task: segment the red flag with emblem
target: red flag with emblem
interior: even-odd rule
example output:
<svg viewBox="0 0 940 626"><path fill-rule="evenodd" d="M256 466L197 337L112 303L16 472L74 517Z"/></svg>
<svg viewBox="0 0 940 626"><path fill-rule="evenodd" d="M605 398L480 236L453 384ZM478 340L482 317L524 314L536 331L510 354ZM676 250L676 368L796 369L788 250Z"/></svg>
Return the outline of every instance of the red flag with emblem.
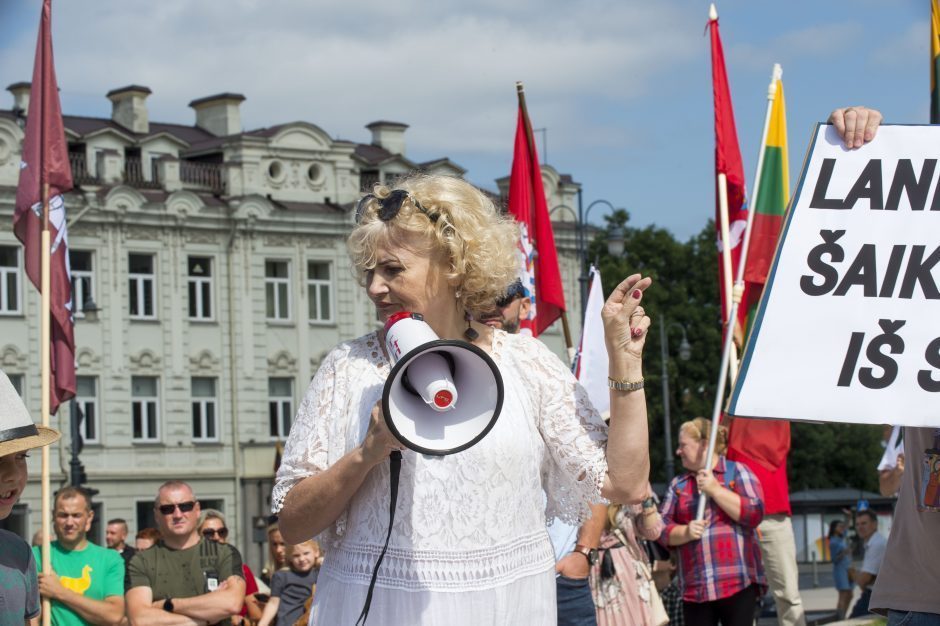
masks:
<svg viewBox="0 0 940 626"><path fill-rule="evenodd" d="M75 395L74 341L71 302L71 288L66 229L64 195L73 185L54 67L51 34L51 0L44 0L37 43L20 173L15 202L14 231L24 247L26 273L36 287L41 289L41 236L44 224L43 201L47 196L49 208L48 216L51 245L50 253L51 377L51 412L55 412L60 404Z"/></svg>

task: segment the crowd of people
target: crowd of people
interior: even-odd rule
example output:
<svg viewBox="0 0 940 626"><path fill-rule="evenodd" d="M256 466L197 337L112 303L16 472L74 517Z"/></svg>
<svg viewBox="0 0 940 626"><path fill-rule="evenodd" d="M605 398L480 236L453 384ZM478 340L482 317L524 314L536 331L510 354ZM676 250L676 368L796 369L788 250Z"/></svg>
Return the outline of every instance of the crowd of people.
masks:
<svg viewBox="0 0 940 626"><path fill-rule="evenodd" d="M641 304L653 281L636 273L615 286L603 307L602 318L609 361L610 411L602 417L568 368L538 340L517 331L531 303L518 278L518 227L484 194L461 179L415 175L398 181L394 188L378 185L360 201L348 246L358 276L383 323L401 312L419 312L438 338L468 342L491 357L500 371L504 394L500 418L480 442L456 455L432 456L411 451L386 424L380 399L391 368L381 330L337 345L323 361L296 415L271 498L278 523L268 529L269 559L257 578L232 544L224 514L203 508L189 483L167 480L154 495L155 528L141 530L130 548L125 520L108 521L105 548L87 540L94 516L90 495L78 488L61 488L54 497L50 571L43 571L42 541L31 550L20 538L0 529L0 623L24 623L39 616L41 598L50 600L53 624L376 624L649 625L743 625L753 623L759 599L772 587L782 625L806 624L795 581L788 503L768 507L760 472L727 452L728 432L718 425L714 454L708 455L713 423L700 417L681 424L676 452L684 468L669 484L660 503L650 485L643 351L651 320ZM926 580L937 580L937 515L919 499L926 483L922 468L910 463L900 474L897 518L888 541L877 532L877 516L864 510L855 517L856 530L865 543L864 561L857 572L849 567L844 523L829 529L841 615L849 610L842 594L854 582L862 591L853 613L888 612L890 624L940 624L936 594L912 593L911 566ZM5 374L0 374L0 516L5 519L25 487L27 451L55 442L59 433L35 425ZM860 106L836 110L831 119L850 149L874 137L881 115ZM932 429L907 429L907 450L940 448ZM553 518L573 529L553 545L545 526Z"/></svg>

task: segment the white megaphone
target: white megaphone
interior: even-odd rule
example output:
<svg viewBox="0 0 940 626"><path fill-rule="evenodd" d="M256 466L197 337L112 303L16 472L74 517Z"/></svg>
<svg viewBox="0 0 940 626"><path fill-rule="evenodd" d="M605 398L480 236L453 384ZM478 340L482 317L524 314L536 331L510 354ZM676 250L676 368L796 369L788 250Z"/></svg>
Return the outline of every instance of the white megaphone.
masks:
<svg viewBox="0 0 940 626"><path fill-rule="evenodd" d="M504 394L502 379L492 358L476 346L464 341L439 339L419 313L401 312L390 317L385 326L385 342L392 368L383 390L382 405L386 423L394 435L409 448L423 454L441 456L462 451L479 442L494 426L501 410Z"/></svg>

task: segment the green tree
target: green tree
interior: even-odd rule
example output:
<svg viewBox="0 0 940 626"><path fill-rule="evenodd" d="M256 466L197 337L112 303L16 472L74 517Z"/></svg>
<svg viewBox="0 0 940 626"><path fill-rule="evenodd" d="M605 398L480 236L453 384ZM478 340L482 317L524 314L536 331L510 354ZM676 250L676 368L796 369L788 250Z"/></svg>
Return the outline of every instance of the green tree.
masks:
<svg viewBox="0 0 940 626"><path fill-rule="evenodd" d="M664 414L660 325L665 319L667 331L667 368L673 456L680 423L698 416L712 417L721 353L721 315L717 280L718 272L714 222L710 220L699 233L685 242L679 242L669 231L651 226L640 229L629 226L629 214L624 210L617 210L607 217L607 224L589 244L589 257L597 259L606 295L625 277L637 272L653 277L653 287L644 294L643 305L653 321L646 344L644 370L650 425L651 478L655 483L665 481ZM856 425L794 423L792 430L792 449L788 466L791 489L844 487L877 490L877 475L874 468L881 454L879 427ZM605 241L614 228L623 228L625 252L619 259L608 254ZM685 362L677 356L683 333L679 327L684 327L691 349L691 358ZM682 471L676 458L676 471Z"/></svg>

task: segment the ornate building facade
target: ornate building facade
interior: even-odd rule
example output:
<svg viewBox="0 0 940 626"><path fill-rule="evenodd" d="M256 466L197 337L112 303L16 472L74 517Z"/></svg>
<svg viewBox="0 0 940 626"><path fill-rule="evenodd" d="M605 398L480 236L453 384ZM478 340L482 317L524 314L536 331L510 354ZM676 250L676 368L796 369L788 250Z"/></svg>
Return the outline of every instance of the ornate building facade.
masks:
<svg viewBox="0 0 940 626"><path fill-rule="evenodd" d="M296 122L243 132L239 111L242 95L226 93L191 101L196 120L192 126L149 122L146 101L150 89L134 85L109 92L111 118L64 117L75 188L66 198L73 283L79 407L84 411L82 460L95 496L98 524L115 517L127 519L132 533L153 523L152 504L158 485L172 477L189 480L202 503L225 512L239 548L254 567L263 562L263 521L267 514L277 444L286 438L294 413L321 359L333 345L376 328L374 309L353 277L344 242L353 225L352 210L362 190L414 171L463 176L466 170L446 158L420 163L406 158L406 124L382 121L367 125L372 138L367 144L335 139L315 124ZM10 376L39 420L39 295L26 278L21 247L11 229L29 84L11 84L13 109L0 111L0 367ZM557 237L574 337L579 335L580 305L572 212L558 217ZM550 206L575 206L579 185L546 165L542 171ZM25 535L39 528L39 488L34 483L8 523ZM52 421L66 434L52 455L54 489L69 479L68 405ZM565 354L561 333L556 329L542 337L560 354ZM38 483L38 453L31 462L31 482ZM104 534L93 528L93 539L102 543Z"/></svg>

